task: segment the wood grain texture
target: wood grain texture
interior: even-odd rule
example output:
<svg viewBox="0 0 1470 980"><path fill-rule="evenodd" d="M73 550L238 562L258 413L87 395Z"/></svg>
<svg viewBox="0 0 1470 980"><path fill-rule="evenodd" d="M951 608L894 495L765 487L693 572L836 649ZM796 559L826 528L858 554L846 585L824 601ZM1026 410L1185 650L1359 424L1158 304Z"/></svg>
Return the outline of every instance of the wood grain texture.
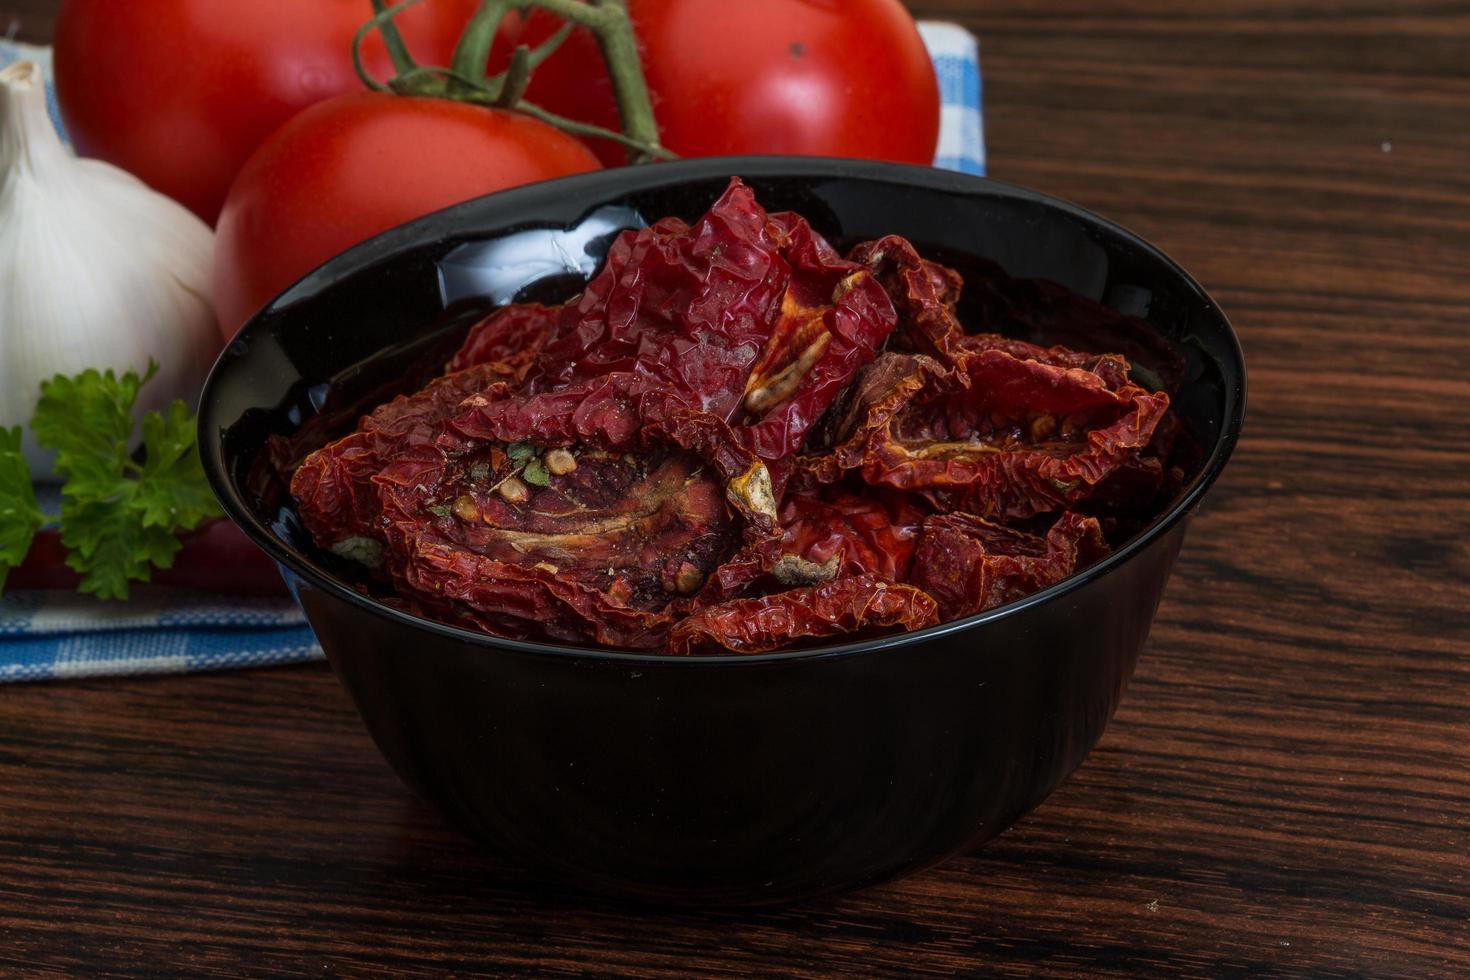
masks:
<svg viewBox="0 0 1470 980"><path fill-rule="evenodd" d="M1234 461L1195 522L1130 693L1099 749L1055 796L986 849L894 885L786 910L753 914L658 913L540 895L438 822L388 772L325 668L12 687L0 691L0 971L126 969L280 973L609 972L647 975L953 972L1011 975L1470 975L1470 424L1470 4L1431 0L922 0L917 14L961 20L982 36L992 174L1076 200L1134 228L1173 254L1215 293L1239 327L1252 376L1246 433ZM49 29L53 0L0 0L0 22L38 39Z"/></svg>
<svg viewBox="0 0 1470 980"><path fill-rule="evenodd" d="M46 43L52 36L59 0L6 0L0 7L0 37L35 43Z"/></svg>

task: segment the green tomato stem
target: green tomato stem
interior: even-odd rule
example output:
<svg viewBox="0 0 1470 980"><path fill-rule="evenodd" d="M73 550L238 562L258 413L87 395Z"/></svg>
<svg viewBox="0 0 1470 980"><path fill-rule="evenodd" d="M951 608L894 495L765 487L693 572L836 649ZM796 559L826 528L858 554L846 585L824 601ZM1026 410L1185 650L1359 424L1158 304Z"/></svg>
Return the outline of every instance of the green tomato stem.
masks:
<svg viewBox="0 0 1470 980"><path fill-rule="evenodd" d="M360 27L355 34L351 46L351 54L354 70L365 86L374 91L385 92L391 88L378 81L367 71L362 59L361 46L371 31L378 30L382 36L395 70L395 77L412 72L417 66L409 54L401 36L392 21L400 12L424 0L406 0L391 7L387 6L385 0L371 0L375 15Z"/></svg>
<svg viewBox="0 0 1470 980"><path fill-rule="evenodd" d="M668 160L678 159L676 155L659 144L639 141L625 133L621 133L590 124L583 123L555 114L536 105L523 100L516 105L516 111L521 111L572 135L604 139L617 143L627 149L640 163L655 159Z"/></svg>
<svg viewBox="0 0 1470 980"><path fill-rule="evenodd" d="M577 26L569 21L564 23L556 32L531 51L528 60L529 67L534 70L538 66L560 47Z"/></svg>
<svg viewBox="0 0 1470 980"><path fill-rule="evenodd" d="M624 0L532 0L530 6L539 7L587 28L597 41L607 68L624 133L635 143L661 150L656 120L641 67L636 39ZM641 163L665 153L636 150L630 155L630 163Z"/></svg>
<svg viewBox="0 0 1470 980"><path fill-rule="evenodd" d="M626 148L632 164L675 157L661 146L655 117L640 63L637 42L624 0L524 0L516 5L523 10L540 7L566 21L554 34L534 49L518 46L506 71L487 79L486 66L499 26L515 0L483 0L458 42L449 68L417 65L408 53L392 21L402 10L424 0L407 0L389 7L386 0L372 0L374 16L359 29L353 41L352 58L357 74L369 89L406 95L449 98L480 105L520 111L573 135L608 139ZM598 43L609 75L623 130L622 134L559 116L523 99L531 74L578 26L586 28ZM387 85L371 77L361 61L361 44L374 28L382 33L397 74Z"/></svg>
<svg viewBox="0 0 1470 980"><path fill-rule="evenodd" d="M370 0L375 14L374 20L381 20L378 26L391 61L397 74L413 69L415 64L392 18L406 8L423 0L405 0L390 11L385 0Z"/></svg>
<svg viewBox="0 0 1470 980"><path fill-rule="evenodd" d="M447 68L436 66L419 66L410 72L395 78L391 84L393 92L405 96L428 97L443 97L487 107L500 107L502 77L481 81L460 75ZM523 113L576 136L605 139L619 144L630 150L657 159L676 159L675 155L663 147L638 142L622 133L562 117L521 98L516 104L514 111Z"/></svg>
<svg viewBox="0 0 1470 980"><path fill-rule="evenodd" d="M395 77L390 84L391 91L402 96L443 98L483 105L493 104L488 100L498 92L491 84L483 80L457 74L451 69L439 66L419 66L409 72Z"/></svg>
<svg viewBox="0 0 1470 980"><path fill-rule="evenodd" d="M513 108L522 100L531 76L529 61L530 48L521 44L513 51L509 65L500 80L499 93L496 104L505 108Z"/></svg>
<svg viewBox="0 0 1470 980"><path fill-rule="evenodd" d="M502 21L511 6L511 0L483 0L462 33L452 56L450 68L458 75L470 78L484 78L490 52Z"/></svg>

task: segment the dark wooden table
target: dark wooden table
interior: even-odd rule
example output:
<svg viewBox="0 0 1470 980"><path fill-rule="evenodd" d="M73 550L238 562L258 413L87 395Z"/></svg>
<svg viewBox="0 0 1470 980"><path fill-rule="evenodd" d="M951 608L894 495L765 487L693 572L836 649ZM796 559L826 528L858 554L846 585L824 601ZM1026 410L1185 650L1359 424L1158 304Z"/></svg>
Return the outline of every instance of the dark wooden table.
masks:
<svg viewBox="0 0 1470 980"><path fill-rule="evenodd" d="M326 667L158 679L44 684L0 688L0 973L22 968L293 972L602 971L645 974L943 972L1030 974L1470 975L1470 161L1470 4L1432 0L926 0L915 11L964 21L983 37L992 173L1081 202L1130 226L1171 252L1212 289L1240 328L1252 375L1247 432L1233 463L1194 524L1133 686L1101 746L1054 797L984 850L868 892L763 914L628 913L607 905L535 897L412 798L384 765ZM45 39L55 0L0 0L0 34L14 15L21 38Z"/></svg>

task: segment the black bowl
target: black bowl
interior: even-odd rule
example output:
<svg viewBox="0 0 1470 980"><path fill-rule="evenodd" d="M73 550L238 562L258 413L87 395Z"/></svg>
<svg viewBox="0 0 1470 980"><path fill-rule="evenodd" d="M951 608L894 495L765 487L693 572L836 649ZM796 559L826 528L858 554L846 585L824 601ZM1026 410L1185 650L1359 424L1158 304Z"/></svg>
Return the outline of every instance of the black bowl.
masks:
<svg viewBox="0 0 1470 980"><path fill-rule="evenodd" d="M1070 204L991 181L932 169L852 161L768 157L700 160L600 172L515 189L463 204L386 233L321 267L249 323L217 363L202 397L200 436L205 468L229 515L281 565L335 669L385 756L408 784L452 820L523 867L582 888L700 904L780 902L902 875L984 842L1036 805L1076 768L1100 737L1133 670L1191 513L1226 462L1241 426L1245 374L1237 340L1217 306L1177 265L1135 236ZM1176 407L1205 452L1202 464L1173 506L1107 559L1039 594L975 617L889 638L759 656L676 658L502 640L430 622L380 604L353 589L351 573L311 546L266 458L269 437L350 428L360 410L429 377L485 308L514 299L568 297L594 269L614 229L670 214L692 220L716 198L733 173L745 178L767 208L796 210L840 245L895 232L956 265L984 256L1017 276L1047 278L1146 318L1185 356L1189 370Z"/></svg>

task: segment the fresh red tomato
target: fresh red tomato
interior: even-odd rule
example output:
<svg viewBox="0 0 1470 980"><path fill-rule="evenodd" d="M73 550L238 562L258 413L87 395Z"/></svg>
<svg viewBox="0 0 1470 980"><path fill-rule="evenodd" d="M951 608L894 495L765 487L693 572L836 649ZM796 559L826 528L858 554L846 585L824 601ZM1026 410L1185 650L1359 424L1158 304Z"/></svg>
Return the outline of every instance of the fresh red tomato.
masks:
<svg viewBox="0 0 1470 980"><path fill-rule="evenodd" d="M117 164L213 223L232 179L253 150L278 127L306 106L331 96L363 88L351 65L351 38L373 11L365 0L63 0L57 19L54 56L59 102L78 152ZM477 0L432 0L404 12L396 21L411 52L424 64L447 64L459 33L478 4ZM393 74L380 36L375 33L364 42L365 64L377 78Z"/></svg>
<svg viewBox="0 0 1470 980"><path fill-rule="evenodd" d="M334 98L308 108L271 136L250 158L231 187L218 223L213 298L226 338L273 297L327 259L384 230L439 209L503 188L599 168L598 159L579 140L525 115L440 99L363 92Z"/></svg>
<svg viewBox="0 0 1470 980"><path fill-rule="evenodd" d="M939 95L931 61L911 17L898 0L628 0L628 7L643 54L644 69L664 145L682 156L745 154L832 155L928 164L933 160L939 129ZM611 129L620 128L610 85L592 36L579 29L536 71L526 98L554 112ZM529 15L518 40L534 47L561 26L558 18L538 10ZM599 156L611 166L624 161L622 150L608 140L594 143ZM501 45L493 68L503 67L508 45Z"/></svg>

